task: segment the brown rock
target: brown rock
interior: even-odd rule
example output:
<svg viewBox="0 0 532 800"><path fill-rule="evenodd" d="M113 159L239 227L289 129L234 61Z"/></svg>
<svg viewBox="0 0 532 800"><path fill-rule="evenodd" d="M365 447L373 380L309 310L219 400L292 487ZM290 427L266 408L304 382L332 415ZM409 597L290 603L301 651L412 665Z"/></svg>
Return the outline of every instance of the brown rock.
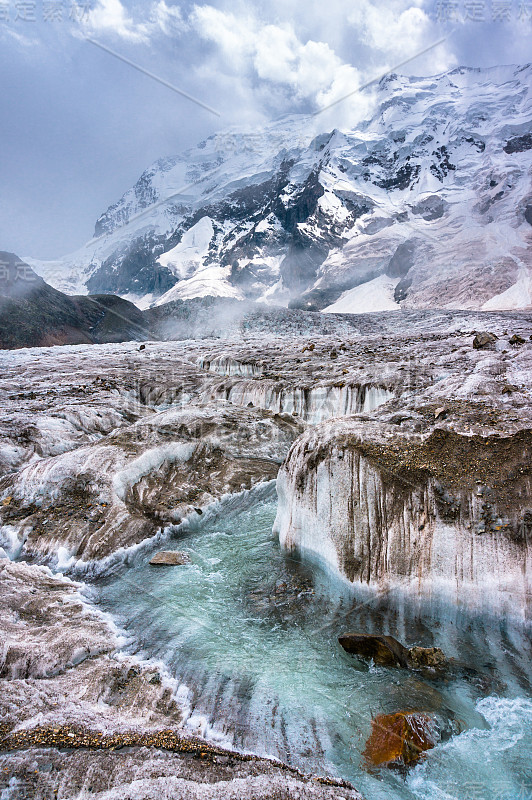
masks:
<svg viewBox="0 0 532 800"><path fill-rule="evenodd" d="M359 656L372 659L376 664L384 666L408 667L408 650L399 642L394 637L360 633L348 633L339 637L338 641L346 652Z"/></svg>
<svg viewBox="0 0 532 800"><path fill-rule="evenodd" d="M378 767L380 766L404 768L414 764L420 759L424 752L435 746L435 738L431 719L427 714L419 712L398 712L390 715L379 715L372 720L372 730L363 754L368 766Z"/></svg>
<svg viewBox="0 0 532 800"><path fill-rule="evenodd" d="M413 668L418 668L429 667L440 668L446 665L447 661L445 655L441 649L436 647L429 648L419 647L413 647L408 650L408 659L409 665Z"/></svg>
<svg viewBox="0 0 532 800"><path fill-rule="evenodd" d="M493 346L498 337L491 333L487 332L480 332L475 335L473 342L473 349L481 349Z"/></svg>
<svg viewBox="0 0 532 800"><path fill-rule="evenodd" d="M515 334L509 339L509 343L512 345L521 345L525 343L525 339L518 335L519 334Z"/></svg>
<svg viewBox="0 0 532 800"><path fill-rule="evenodd" d="M190 563L190 558L186 553L175 551L161 551L154 555L150 561L150 565L159 566L169 566L184 565Z"/></svg>

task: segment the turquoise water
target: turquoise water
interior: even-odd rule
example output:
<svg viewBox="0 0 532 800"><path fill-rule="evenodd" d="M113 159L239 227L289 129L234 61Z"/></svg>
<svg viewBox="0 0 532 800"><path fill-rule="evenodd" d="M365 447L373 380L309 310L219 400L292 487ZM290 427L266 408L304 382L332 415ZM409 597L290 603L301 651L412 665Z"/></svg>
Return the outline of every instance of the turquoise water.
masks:
<svg viewBox="0 0 532 800"><path fill-rule="evenodd" d="M415 611L383 599L364 600L320 567L283 554L271 533L275 512L274 496L252 496L221 508L217 516L164 547L187 552L192 562L184 567L155 568L148 565L151 554L139 554L128 567L97 583L101 604L131 636L130 653L163 661L181 686L180 697L189 709L188 729L215 738L232 747L277 757L308 772L333 774L351 780L368 800L384 798L421 798L429 800L514 800L532 797L532 704L529 678L530 643L521 631L486 619L429 617L421 621ZM406 777L386 770L370 774L364 768L362 754L373 715L409 709L427 710L436 716L443 740ZM445 679L368 665L342 652L336 637L348 630L389 633L409 645L440 646L459 663Z"/></svg>

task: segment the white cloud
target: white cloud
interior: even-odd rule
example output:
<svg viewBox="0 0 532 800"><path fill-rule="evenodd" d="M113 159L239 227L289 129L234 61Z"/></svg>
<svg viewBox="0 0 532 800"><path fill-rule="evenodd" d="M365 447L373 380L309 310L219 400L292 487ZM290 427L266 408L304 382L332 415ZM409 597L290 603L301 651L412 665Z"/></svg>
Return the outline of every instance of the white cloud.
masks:
<svg viewBox="0 0 532 800"><path fill-rule="evenodd" d="M169 5L163 0L159 0L153 7L152 12L152 16L155 26L159 28L164 35L171 36L181 32L187 27L179 7L175 5Z"/></svg>
<svg viewBox="0 0 532 800"><path fill-rule="evenodd" d="M354 80L356 70L345 64L327 43L310 39L303 44L291 24L264 24L255 16L242 17L207 5L195 7L190 19L192 26L201 37L216 44L222 57L225 71L232 72L239 77L257 78L271 84L273 94L281 88L296 100L309 100L315 105L329 97L334 88L345 84L349 74L351 91L357 86Z"/></svg>
<svg viewBox="0 0 532 800"><path fill-rule="evenodd" d="M135 23L119 0L98 0L97 5L89 12L84 21L84 28L94 33L110 34L132 42L144 42L148 40L149 25L141 23Z"/></svg>
<svg viewBox="0 0 532 800"><path fill-rule="evenodd" d="M192 26L201 37L216 43L225 60L225 66L234 71L238 71L245 66L245 60L252 55L254 47L254 23L253 19L222 11L211 6L196 6L190 16L189 20Z"/></svg>
<svg viewBox="0 0 532 800"><path fill-rule="evenodd" d="M381 3L377 6L368 0L360 0L348 16L348 22L355 27L362 41L368 46L392 55L400 56L418 49L422 49L422 45L426 40L427 30L431 27L431 22L427 14L418 6L405 3L400 0L390 0Z"/></svg>

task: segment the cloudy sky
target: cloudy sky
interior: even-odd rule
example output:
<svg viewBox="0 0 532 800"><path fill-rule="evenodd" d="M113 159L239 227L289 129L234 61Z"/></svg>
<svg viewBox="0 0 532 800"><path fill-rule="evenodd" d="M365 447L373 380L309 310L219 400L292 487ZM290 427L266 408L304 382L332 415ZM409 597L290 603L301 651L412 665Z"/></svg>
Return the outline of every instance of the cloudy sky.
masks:
<svg viewBox="0 0 532 800"><path fill-rule="evenodd" d="M69 252L91 237L96 217L134 183L144 169L158 157L173 154L226 127L256 125L290 112L310 113L355 90L358 86L411 58L398 72L413 75L436 74L459 64L481 67L530 61L532 0L270 0L267 4L253 0L174 3L170 0L88 0L0 0L0 72L2 81L0 143L0 248L39 258L53 258ZM319 116L323 128L355 124L371 110L371 87ZM139 71L128 60L203 103L199 105Z"/></svg>

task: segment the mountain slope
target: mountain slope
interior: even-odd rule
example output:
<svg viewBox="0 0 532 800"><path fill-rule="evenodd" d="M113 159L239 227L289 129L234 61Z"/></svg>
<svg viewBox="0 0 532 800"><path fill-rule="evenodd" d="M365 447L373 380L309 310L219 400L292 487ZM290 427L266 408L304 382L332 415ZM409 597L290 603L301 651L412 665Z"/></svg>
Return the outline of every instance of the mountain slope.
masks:
<svg viewBox="0 0 532 800"><path fill-rule="evenodd" d="M53 263L30 262L48 281L62 290L118 293L143 299L145 305L208 295L257 300L305 308L358 312L371 309L433 307L498 309L531 307L532 172L532 66L484 69L459 69L432 78L407 78L389 74L377 87L374 116L353 130L334 130L313 137L309 118L293 116L274 122L261 131L217 134L181 156L161 160L145 172L134 187L98 218L94 239L72 256ZM352 293L361 284L370 284L366 290Z"/></svg>
<svg viewBox="0 0 532 800"><path fill-rule="evenodd" d="M141 312L132 304L122 298L113 296L69 297L50 286L14 254L0 250L0 349L67 344L118 342L131 339L147 339L146 327Z"/></svg>

